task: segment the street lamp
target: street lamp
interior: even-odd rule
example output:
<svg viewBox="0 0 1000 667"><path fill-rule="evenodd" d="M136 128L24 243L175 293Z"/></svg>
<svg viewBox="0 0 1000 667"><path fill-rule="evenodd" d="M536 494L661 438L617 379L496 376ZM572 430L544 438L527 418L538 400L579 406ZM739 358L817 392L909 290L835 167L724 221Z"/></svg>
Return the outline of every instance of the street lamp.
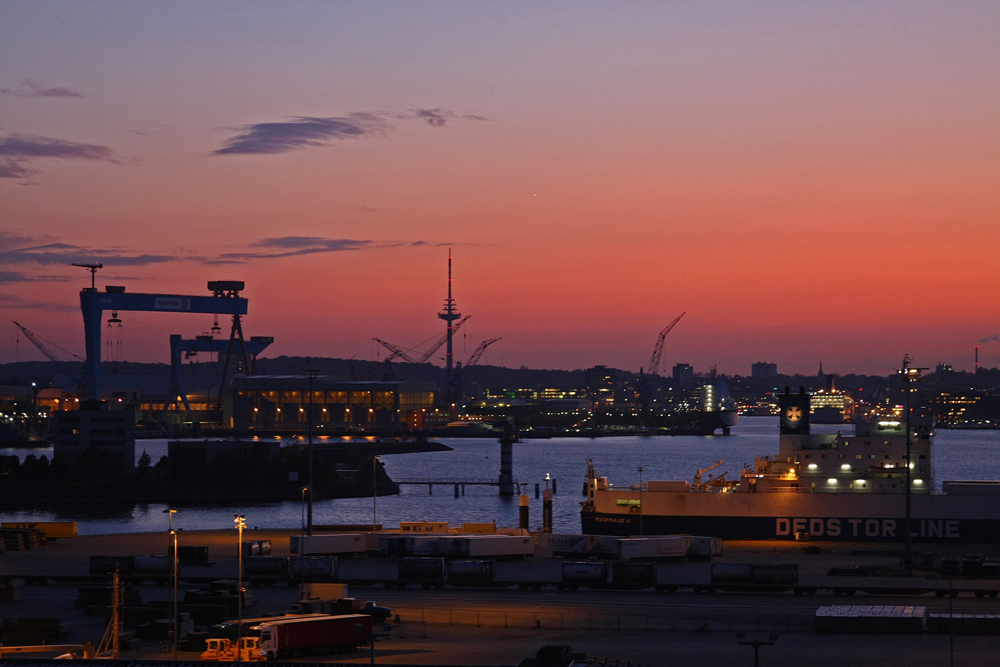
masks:
<svg viewBox="0 0 1000 667"><path fill-rule="evenodd" d="M308 491L309 495L308 510L308 532L310 536L313 534L313 492L314 480L313 476L314 466L313 425L313 382L317 373L315 370L307 370L309 401L308 426Z"/></svg>
<svg viewBox="0 0 1000 667"><path fill-rule="evenodd" d="M243 599L242 574L242 554L243 550L242 543L242 534L243 530L246 526L245 516L241 515L234 515L234 523L238 531L238 626L237 647L241 638Z"/></svg>
<svg viewBox="0 0 1000 667"><path fill-rule="evenodd" d="M911 426L911 382L917 378L922 370L928 370L924 368L910 368L911 357L907 354L903 360L903 366L898 372L903 375L906 390L905 421L906 437L905 444L906 448L905 463L905 515L904 526L905 548L905 557L907 565L912 562L911 491L911 436L910 432Z"/></svg>
<svg viewBox="0 0 1000 667"><path fill-rule="evenodd" d="M178 532L170 528L169 533L173 539L173 594L172 598L173 620L173 637L174 661L176 662L178 658L178 644L179 640L178 625L178 611L177 598L178 576L178 559L177 546Z"/></svg>
<svg viewBox="0 0 1000 667"><path fill-rule="evenodd" d="M643 467L639 465L638 469L639 477L639 516L640 536L644 535L643 534L643 522L642 499L643 483L642 479Z"/></svg>
<svg viewBox="0 0 1000 667"><path fill-rule="evenodd" d="M373 512L372 531L376 531L377 517L377 472L378 464L381 459L380 455L373 457Z"/></svg>

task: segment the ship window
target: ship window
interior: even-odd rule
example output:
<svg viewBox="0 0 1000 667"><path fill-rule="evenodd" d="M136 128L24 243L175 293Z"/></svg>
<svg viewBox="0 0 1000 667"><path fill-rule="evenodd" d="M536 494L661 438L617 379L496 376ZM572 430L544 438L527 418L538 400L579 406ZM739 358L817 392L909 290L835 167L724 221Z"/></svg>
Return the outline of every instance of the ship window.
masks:
<svg viewBox="0 0 1000 667"><path fill-rule="evenodd" d="M864 441L864 445L866 445L866 446L870 445L870 441Z"/></svg>
<svg viewBox="0 0 1000 667"><path fill-rule="evenodd" d="M872 455L869 455L870 460L871 459L875 459L875 455L874 454L870 454Z"/></svg>
<svg viewBox="0 0 1000 667"><path fill-rule="evenodd" d="M807 459L813 458L811 454L806 454L805 457Z"/></svg>
<svg viewBox="0 0 1000 667"><path fill-rule="evenodd" d="M840 459L842 459L846 458L846 454L841 453L839 456Z"/></svg>
<svg viewBox="0 0 1000 667"><path fill-rule="evenodd" d="M921 454L920 456L919 454L919 459L922 460L926 459L926 455Z"/></svg>
<svg viewBox="0 0 1000 667"><path fill-rule="evenodd" d="M862 459L863 457L863 455L861 454L857 454L856 457L856 459Z"/></svg>
<svg viewBox="0 0 1000 667"><path fill-rule="evenodd" d="M826 458L826 454L822 454L821 457L823 459L825 459Z"/></svg>
<svg viewBox="0 0 1000 667"><path fill-rule="evenodd" d="M887 454L885 455L885 459L890 459L891 457L891 455Z"/></svg>

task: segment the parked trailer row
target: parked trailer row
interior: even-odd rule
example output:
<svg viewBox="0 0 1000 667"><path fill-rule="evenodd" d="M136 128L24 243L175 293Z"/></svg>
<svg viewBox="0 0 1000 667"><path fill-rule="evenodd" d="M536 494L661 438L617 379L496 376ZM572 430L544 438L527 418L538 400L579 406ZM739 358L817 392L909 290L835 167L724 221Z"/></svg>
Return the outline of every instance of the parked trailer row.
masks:
<svg viewBox="0 0 1000 667"><path fill-rule="evenodd" d="M243 559L243 577L255 585L268 585L281 582L292 584L303 583L325 583L334 582L337 577L337 558L333 556L298 556L288 557L257 556Z"/></svg>
<svg viewBox="0 0 1000 667"><path fill-rule="evenodd" d="M455 535L383 533L338 533L332 534L290 537L290 553L300 555L351 556L365 554L392 557L422 557L515 559L533 556L549 557L556 556L630 561L635 560L709 559L722 555L721 538L681 535L625 537L565 534L516 535L497 534Z"/></svg>

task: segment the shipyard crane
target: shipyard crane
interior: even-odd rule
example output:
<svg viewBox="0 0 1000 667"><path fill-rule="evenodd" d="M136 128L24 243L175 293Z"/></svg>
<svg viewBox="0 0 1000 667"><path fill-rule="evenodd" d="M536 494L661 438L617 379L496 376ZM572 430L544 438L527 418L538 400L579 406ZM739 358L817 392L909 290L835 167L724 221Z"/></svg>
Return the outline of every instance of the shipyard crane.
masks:
<svg viewBox="0 0 1000 667"><path fill-rule="evenodd" d="M501 340L501 337L493 338L482 341L470 357L464 366L466 368L475 365L480 359L484 353L487 347Z"/></svg>
<svg viewBox="0 0 1000 667"><path fill-rule="evenodd" d="M460 362L456 364L450 383L450 394L449 401L455 402L462 397L462 386L464 375L464 371L478 362L488 347L502 338L495 338L483 340L469 358L464 365Z"/></svg>
<svg viewBox="0 0 1000 667"><path fill-rule="evenodd" d="M425 363L447 340L448 334L445 333L423 353L420 357L415 359L408 354L414 350L406 350L400 347L378 338L372 338L392 353L385 361L388 362L399 357L410 363L419 365ZM465 316L455 324L452 329L452 333L458 330L471 316Z"/></svg>
<svg viewBox="0 0 1000 667"><path fill-rule="evenodd" d="M29 341L33 343L50 361L57 362L63 361L43 343L40 337L35 334L16 321L12 321ZM84 361L83 358L55 344L50 342L54 346L67 353L77 360Z"/></svg>
<svg viewBox="0 0 1000 667"><path fill-rule="evenodd" d="M410 363L417 363L413 358L409 356L405 350L397 346L380 339L376 337L372 339L377 342L392 353L385 359L383 363L387 363L396 358L399 357Z"/></svg>
<svg viewBox="0 0 1000 667"><path fill-rule="evenodd" d="M713 465L703 469L698 469L696 473L694 478L695 486L695 490L701 490L701 479L703 474L716 468L720 466L724 463L724 460L721 460Z"/></svg>
<svg viewBox="0 0 1000 667"><path fill-rule="evenodd" d="M658 375L665 338L686 313L686 310L678 316L660 332L652 354L648 362L644 371L648 375Z"/></svg>

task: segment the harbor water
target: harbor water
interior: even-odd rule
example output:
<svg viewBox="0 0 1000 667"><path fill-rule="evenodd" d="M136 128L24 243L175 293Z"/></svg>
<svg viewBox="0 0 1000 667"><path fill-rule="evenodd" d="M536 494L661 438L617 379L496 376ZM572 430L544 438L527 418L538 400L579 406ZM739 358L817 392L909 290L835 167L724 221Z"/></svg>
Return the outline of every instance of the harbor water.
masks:
<svg viewBox="0 0 1000 667"><path fill-rule="evenodd" d="M709 474L737 478L744 465L752 465L756 455L776 454L778 439L777 417L742 417L730 436L680 436L528 439L514 444L514 478L526 486L530 501L530 525L533 530L542 524L542 499L535 497L535 485L544 490L546 474L554 480L553 521L555 532L580 532L579 512L588 458L593 460L597 473L620 487L638 484L642 466L642 480L692 479L697 470L724 461ZM394 496L317 501L314 506L314 524L370 524L374 519L386 528L397 527L400 521L446 521L454 527L466 522L495 522L499 526L518 525L518 497L501 498L495 486L467 485L457 498L453 484L428 485L406 485ZM440 439L454 451L382 456L386 471L393 479L448 479L477 480L499 477L500 447L496 439ZM77 521L80 535L166 531L165 504L117 505L108 504L11 511L0 509L0 520L6 522ZM936 487L944 480L1000 479L1000 431L982 430L966 431L938 430L933 455ZM300 501L262 504L203 507L180 507L173 519L174 526L186 530L231 528L234 514L246 515L248 527L295 530L301 528L303 509ZM167 440L141 440L136 443L137 458L146 450L154 463L167 452ZM0 454L24 456L31 453L51 456L51 450L0 449ZM853 426L814 426L814 432L852 432Z"/></svg>

